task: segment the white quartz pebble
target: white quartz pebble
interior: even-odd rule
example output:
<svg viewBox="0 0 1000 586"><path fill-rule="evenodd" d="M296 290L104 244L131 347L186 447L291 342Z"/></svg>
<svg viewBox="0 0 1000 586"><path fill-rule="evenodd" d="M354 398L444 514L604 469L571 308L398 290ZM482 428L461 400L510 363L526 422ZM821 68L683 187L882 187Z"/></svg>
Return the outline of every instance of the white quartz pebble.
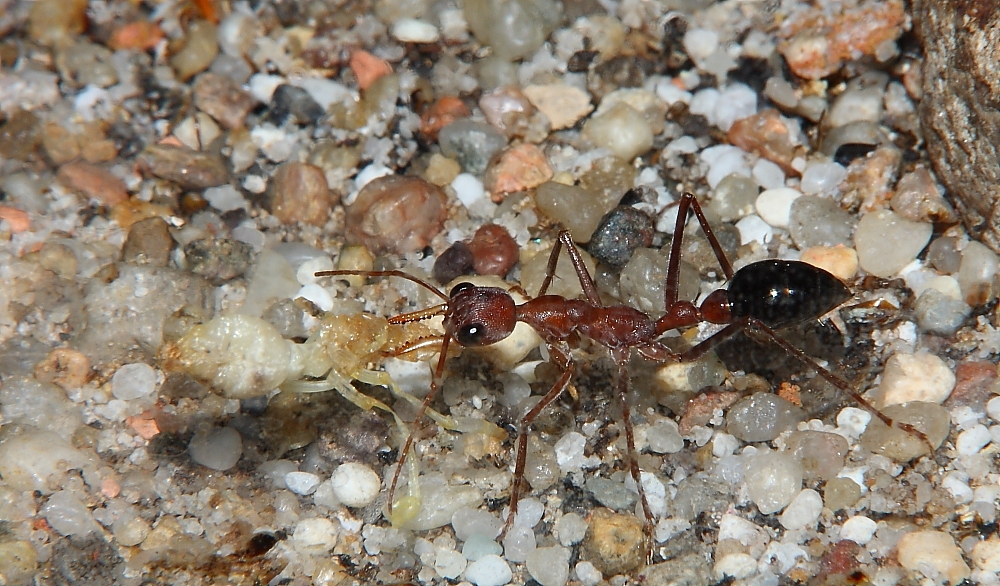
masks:
<svg viewBox="0 0 1000 586"><path fill-rule="evenodd" d="M381 482L376 472L364 464L349 462L339 466L334 472L331 478L334 493L339 501L350 507L364 507L371 503L378 494Z"/></svg>
<svg viewBox="0 0 1000 586"><path fill-rule="evenodd" d="M70 536L82 537L99 530L99 527L88 507L81 501L81 495L69 490L62 490L55 493L50 497L45 505L40 511L40 515L45 518L51 528L63 535Z"/></svg>
<svg viewBox="0 0 1000 586"><path fill-rule="evenodd" d="M311 473L299 471L293 471L286 474L284 478L284 482L287 488L293 492L300 495L308 495L313 493L321 482L320 478L316 475Z"/></svg>
<svg viewBox="0 0 1000 586"><path fill-rule="evenodd" d="M791 207L792 203L803 194L799 190L792 188L781 187L768 189L760 193L755 204L758 215L771 226L781 228L787 228L789 224Z"/></svg>
<svg viewBox="0 0 1000 586"><path fill-rule="evenodd" d="M991 434L989 430L986 426L979 424L961 432L956 439L955 446L959 454L964 456L976 454L991 441Z"/></svg>
<svg viewBox="0 0 1000 586"><path fill-rule="evenodd" d="M560 542L564 546L569 547L583 540L588 526L585 521L578 513L567 513L561 517L555 522L554 531Z"/></svg>
<svg viewBox="0 0 1000 586"><path fill-rule="evenodd" d="M468 566L465 571L465 579L477 586L502 586L510 582L513 575L506 561L496 555L491 554L482 557Z"/></svg>
<svg viewBox="0 0 1000 586"><path fill-rule="evenodd" d="M402 42L425 43L434 43L439 40L440 34L436 27L432 24L422 20L410 18L400 18L393 23L390 29L390 33L393 37Z"/></svg>
<svg viewBox="0 0 1000 586"><path fill-rule="evenodd" d="M764 190L780 188L784 187L785 181L785 175L781 167L769 160L761 158L752 166L752 177Z"/></svg>
<svg viewBox="0 0 1000 586"><path fill-rule="evenodd" d="M870 212L861 218L854 235L854 240L861 268L874 275L885 278L892 277L913 261L929 242L933 228L929 222L913 222L889 210L878 210Z"/></svg>
<svg viewBox="0 0 1000 586"><path fill-rule="evenodd" d="M147 396L155 390L158 378L156 371L150 366L144 363L132 363L121 366L112 377L111 384L111 392L117 399L126 400L136 399Z"/></svg>
<svg viewBox="0 0 1000 586"><path fill-rule="evenodd" d="M857 515L849 518L843 525L841 529L840 536L841 540L850 540L862 545L867 544L873 537L877 528L877 524L874 520L862 515Z"/></svg>
<svg viewBox="0 0 1000 586"><path fill-rule="evenodd" d="M327 290L318 284L309 284L304 286L295 294L295 298L302 298L312 303L323 312L329 312L334 306L333 298Z"/></svg>
<svg viewBox="0 0 1000 586"><path fill-rule="evenodd" d="M189 443L188 450L192 460L197 463L212 469L222 471L232 468L239 460L242 454L242 439L238 431L229 427L222 427L195 434Z"/></svg>
<svg viewBox="0 0 1000 586"><path fill-rule="evenodd" d="M771 514L783 510L799 492L801 488L803 471L801 466L792 455L782 452L771 452L753 457L747 465L745 475L749 495L762 514Z"/></svg>
<svg viewBox="0 0 1000 586"><path fill-rule="evenodd" d="M755 214L751 214L742 218L736 223L736 227L739 231L741 239L741 244L745 245L753 242L757 242L761 244L767 244L773 237L773 228L759 216Z"/></svg>
<svg viewBox="0 0 1000 586"><path fill-rule="evenodd" d="M805 528L816 522L823 510L823 500L819 493L811 489L804 489L795 496L779 517L779 521L784 528L791 530Z"/></svg>
<svg viewBox="0 0 1000 586"><path fill-rule="evenodd" d="M455 579L465 571L468 562L462 554L453 550L442 550L437 552L434 566L435 571L442 577L448 579Z"/></svg>
<svg viewBox="0 0 1000 586"><path fill-rule="evenodd" d="M306 553L320 555L324 554L336 545L338 538L338 530L336 525L327 518L309 518L299 521L296 525L292 537L292 542L297 549Z"/></svg>
<svg viewBox="0 0 1000 586"><path fill-rule="evenodd" d="M599 570L589 561L582 561L577 563L574 569L577 578L583 586L595 586L603 580L603 576Z"/></svg>
<svg viewBox="0 0 1000 586"><path fill-rule="evenodd" d="M949 534L940 531L928 530L911 532L903 536L897 544L898 560L902 567L912 572L918 573L937 583L958 584L970 576L970 570L962 557L962 552Z"/></svg>
<svg viewBox="0 0 1000 586"><path fill-rule="evenodd" d="M527 555L526 568L534 580L543 586L565 586L569 576L569 567L570 549L558 546L538 548Z"/></svg>
<svg viewBox="0 0 1000 586"><path fill-rule="evenodd" d="M929 402L939 404L943 403L951 393L956 383L956 376L942 359L927 352L920 352L916 354L895 353L886 363L881 384L876 392L876 407L881 408L891 405L915 401Z"/></svg>
<svg viewBox="0 0 1000 586"><path fill-rule="evenodd" d="M859 437L866 429L871 420L872 416L868 411L854 407L846 407L839 412L837 418L838 431L847 436L852 437Z"/></svg>

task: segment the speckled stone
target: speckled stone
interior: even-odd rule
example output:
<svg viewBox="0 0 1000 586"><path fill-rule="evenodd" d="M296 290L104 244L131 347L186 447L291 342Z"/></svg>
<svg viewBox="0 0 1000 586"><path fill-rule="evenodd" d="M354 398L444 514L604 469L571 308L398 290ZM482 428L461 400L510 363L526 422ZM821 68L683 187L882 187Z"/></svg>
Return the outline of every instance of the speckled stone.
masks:
<svg viewBox="0 0 1000 586"><path fill-rule="evenodd" d="M281 165L275 173L270 186L272 195L271 212L284 223L302 222L321 226L328 220L332 206L336 203L336 196L329 190L324 172L318 167L306 163L291 162Z"/></svg>
<svg viewBox="0 0 1000 586"><path fill-rule="evenodd" d="M352 243L362 243L374 252L391 251L401 254L421 250L440 232L447 217L447 197L440 188L418 177L392 175L373 180L362 189L353 204L348 207L346 221L348 241Z"/></svg>

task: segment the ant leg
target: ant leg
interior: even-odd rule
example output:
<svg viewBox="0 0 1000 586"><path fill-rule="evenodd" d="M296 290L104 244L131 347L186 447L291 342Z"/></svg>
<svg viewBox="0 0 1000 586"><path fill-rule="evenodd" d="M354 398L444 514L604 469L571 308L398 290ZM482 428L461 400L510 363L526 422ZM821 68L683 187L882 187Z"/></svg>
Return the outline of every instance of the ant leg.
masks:
<svg viewBox="0 0 1000 586"><path fill-rule="evenodd" d="M548 345L551 358L563 371L559 378L550 390L543 397L521 420L518 432L516 461L511 490L509 512L500 536L501 541L513 525L522 491L527 452L527 432L533 420L567 388L573 373L574 365L567 352L553 345Z"/></svg>
<svg viewBox="0 0 1000 586"><path fill-rule="evenodd" d="M629 376L627 365L628 352L614 351L612 356L618 364L618 374L616 384L617 395L622 407L624 427L626 436L628 465L630 473L638 491L645 519L643 526L644 530L646 557L647 564L652 562L653 552L653 531L655 519L651 511L641 480L641 474L635 452L634 431L628 402Z"/></svg>
<svg viewBox="0 0 1000 586"><path fill-rule="evenodd" d="M412 428L400 453L398 464L389 487L387 509L390 520L394 525L404 523L417 515L420 506L419 497L414 498L411 491L411 496L400 499L404 509L402 513L393 516L393 498L403 465L412 447L414 439L415 430L424 417L440 386L448 351L450 336L445 335L442 342L439 359L432 379L430 389L420 406L415 416ZM411 483L418 479L410 479Z"/></svg>
<svg viewBox="0 0 1000 586"><path fill-rule="evenodd" d="M688 192L683 194L679 201L677 218L671 244L665 289L666 308L669 314L671 308L678 300L679 265L682 239L689 209L693 210L700 224L702 229L712 248L727 279L731 279L734 272L731 265L701 208L700 204L692 193Z"/></svg>
<svg viewBox="0 0 1000 586"><path fill-rule="evenodd" d="M697 360L729 338L741 331L746 332L748 336L759 341L768 341L776 345L849 396L863 408L879 419L888 427L895 427L913 435L922 441L933 453L935 448L924 433L910 424L894 421L880 411L853 388L851 384L840 376L821 366L813 359L791 344L758 319L752 317L744 316L692 348L681 354L681 360Z"/></svg>
<svg viewBox="0 0 1000 586"><path fill-rule="evenodd" d="M601 306L599 295L592 277L587 270L586 266L568 230L561 230L550 254L546 270L546 275L541 286L537 298L545 294L555 274L558 262L559 253L562 246L566 247L571 262L577 274L584 293L587 299L592 305Z"/></svg>

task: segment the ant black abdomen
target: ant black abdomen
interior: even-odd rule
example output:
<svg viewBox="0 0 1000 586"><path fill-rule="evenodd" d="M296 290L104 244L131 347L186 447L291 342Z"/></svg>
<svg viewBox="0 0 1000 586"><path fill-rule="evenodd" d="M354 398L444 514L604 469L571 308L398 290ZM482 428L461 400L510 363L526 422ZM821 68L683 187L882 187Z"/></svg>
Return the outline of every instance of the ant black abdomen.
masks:
<svg viewBox="0 0 1000 586"><path fill-rule="evenodd" d="M740 269L732 277L728 290L730 309L733 318L748 317L756 318L771 328L778 328L814 319L832 310L852 297L850 289L835 276L813 265L799 261L772 259L755 262Z"/></svg>

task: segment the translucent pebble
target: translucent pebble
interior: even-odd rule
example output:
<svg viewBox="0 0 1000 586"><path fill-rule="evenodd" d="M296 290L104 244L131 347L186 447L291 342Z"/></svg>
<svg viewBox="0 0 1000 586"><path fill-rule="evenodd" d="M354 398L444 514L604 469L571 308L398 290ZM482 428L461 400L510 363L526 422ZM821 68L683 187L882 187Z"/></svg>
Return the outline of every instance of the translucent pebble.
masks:
<svg viewBox="0 0 1000 586"><path fill-rule="evenodd" d="M518 510L513 525L515 527L522 527L531 528L535 527L541 519L544 512L544 507L538 499L534 498L523 498L518 504Z"/></svg>
<svg viewBox="0 0 1000 586"><path fill-rule="evenodd" d="M450 485L441 473L432 473L421 476L420 481L421 497L420 508L415 517L402 523L402 528L418 531L431 529L443 526L450 523L456 510L463 507L478 507L482 502L482 493L475 486L461 485ZM372 499L377 496L378 488L368 493Z"/></svg>
<svg viewBox="0 0 1000 586"><path fill-rule="evenodd" d="M909 424L926 435L927 443L917 436L895 426L889 428L878 418L872 419L867 429L860 439L862 446L874 453L883 455L896 462L904 463L929 453L928 442L935 449L941 445L950 431L950 418L947 410L942 406L932 403L915 401L908 403L889 406L882 409L882 413L896 422Z"/></svg>
<svg viewBox="0 0 1000 586"><path fill-rule="evenodd" d="M840 538L850 540L862 545L867 544L873 537L877 528L877 523L868 517L861 515L855 515L846 520L841 528Z"/></svg>
<svg viewBox="0 0 1000 586"><path fill-rule="evenodd" d="M956 375L942 359L928 352L920 352L916 354L896 353L888 360L884 369L882 382L875 393L875 405L880 408L896 404L918 401L940 404L950 395L956 383Z"/></svg>
<svg viewBox="0 0 1000 586"><path fill-rule="evenodd" d="M497 555L490 554L482 557L470 564L465 571L465 579L477 586L502 586L510 582L513 575L506 561Z"/></svg>
<svg viewBox="0 0 1000 586"><path fill-rule="evenodd" d="M791 455L783 452L771 452L751 457L747 465L745 475L749 495L762 514L773 514L785 508L800 491L802 482L802 468Z"/></svg>
<svg viewBox="0 0 1000 586"><path fill-rule="evenodd" d="M790 233L797 246L801 249L816 246L835 246L839 244L852 247L852 235L854 231L855 221L854 217L842 210L834 200L807 195L796 199L792 204L790 213L789 228Z"/></svg>
<svg viewBox="0 0 1000 586"><path fill-rule="evenodd" d="M230 185L223 185L225 186L211 187L206 189L203 193L203 197L214 208L222 212L226 212L238 209L242 209L247 206L247 202L242 193Z"/></svg>
<svg viewBox="0 0 1000 586"><path fill-rule="evenodd" d="M481 176L486 170L492 156L506 146L508 140L492 126L484 122L479 122L467 119L461 119L442 128L438 136L438 141L444 155L457 161L465 171L474 175Z"/></svg>
<svg viewBox="0 0 1000 586"><path fill-rule="evenodd" d="M313 502L317 505L332 509L341 505L335 494L330 480L326 480L318 485L312 495Z"/></svg>
<svg viewBox="0 0 1000 586"><path fill-rule="evenodd" d="M938 272L951 275L958 272L960 268L963 254L958 249L958 239L955 237L946 237L942 236L934 239L927 248L927 262Z"/></svg>
<svg viewBox="0 0 1000 586"><path fill-rule="evenodd" d="M117 398L123 400L137 399L151 394L155 390L158 378L156 371L150 366L144 363L133 363L121 366L112 377L111 384L112 394Z"/></svg>
<svg viewBox="0 0 1000 586"><path fill-rule="evenodd" d="M62 490L53 494L39 512L40 516L44 518L52 529L65 536L83 537L101 529L89 509L84 503L76 492L69 490Z"/></svg>
<svg viewBox="0 0 1000 586"><path fill-rule="evenodd" d="M476 561L487 555L495 555L499 556L503 551L502 546L494 540L483 534L473 534L465 542L462 549L462 554L468 561Z"/></svg>
<svg viewBox="0 0 1000 586"><path fill-rule="evenodd" d="M561 517L555 522L554 531L560 542L563 546L569 547L578 543L584 539L587 528L587 523L578 513L567 513Z"/></svg>
<svg viewBox="0 0 1000 586"><path fill-rule="evenodd" d="M765 189L774 189L784 187L785 181L785 175L781 167L771 161L761 158L753 166L751 170L752 176L759 186Z"/></svg>
<svg viewBox="0 0 1000 586"><path fill-rule="evenodd" d="M711 188L715 188L724 178L733 174L741 175L747 177L751 177L751 170L746 160L746 154L740 149L736 147L729 147L733 150L728 150L724 152L713 161L706 176L706 180Z"/></svg>
<svg viewBox="0 0 1000 586"><path fill-rule="evenodd" d="M339 534L337 526L327 518L309 518L301 520L297 523L292 535L292 542L296 549L309 554L318 555L325 554L336 545Z"/></svg>
<svg viewBox="0 0 1000 586"><path fill-rule="evenodd" d="M504 557L509 561L517 563L524 562L528 554L536 548L536 541L534 533L531 528L522 526L514 526L507 533L502 542L504 549Z"/></svg>
<svg viewBox="0 0 1000 586"><path fill-rule="evenodd" d="M599 570L589 561L581 561L573 568L576 576L583 586L597 586L603 578L603 576Z"/></svg>
<svg viewBox="0 0 1000 586"><path fill-rule="evenodd" d="M795 107L799 100L791 83L784 79L779 77L770 77L765 83L764 94L776 104L785 109L790 109Z"/></svg>
<svg viewBox="0 0 1000 586"><path fill-rule="evenodd" d="M715 31L708 29L695 28L687 30L682 41L685 50L692 60L698 61L706 58L710 55L715 52L719 44L719 35Z"/></svg>
<svg viewBox="0 0 1000 586"><path fill-rule="evenodd" d="M945 532L930 530L909 532L901 538L897 545L898 559L901 566L909 571L927 576L931 581L950 584L958 584L969 578L970 570L963 558L961 549L956 545L952 536Z"/></svg>
<svg viewBox="0 0 1000 586"><path fill-rule="evenodd" d="M772 441L783 431L795 428L796 424L804 419L805 415L801 408L774 394L759 392L741 400L731 407L726 417L728 433L746 442Z"/></svg>
<svg viewBox="0 0 1000 586"><path fill-rule="evenodd" d="M919 296L913 307L913 312L920 331L927 332L943 336L950 336L956 333L971 313L972 309L965 301L951 297L937 289L928 287Z"/></svg>
<svg viewBox="0 0 1000 586"><path fill-rule="evenodd" d="M578 186L570 185L549 181L536 188L535 200L539 210L546 216L566 227L577 242L587 242L597 227L602 217L614 207L617 202L607 202L602 198Z"/></svg>
<svg viewBox="0 0 1000 586"><path fill-rule="evenodd" d="M722 90L714 110L714 116L712 120L721 130L728 131L735 121L748 117L756 113L757 109L757 92L745 84L739 83L733 83Z"/></svg>
<svg viewBox="0 0 1000 586"><path fill-rule="evenodd" d="M193 461L209 468L221 471L227 470L236 465L242 454L242 439L238 431L229 427L212 428L207 432L195 434L188 446L188 451Z"/></svg>
<svg viewBox="0 0 1000 586"><path fill-rule="evenodd" d="M497 376L503 387L504 391L500 399L501 404L509 408L516 406L531 395L531 390L527 381L517 374L511 373L503 373Z"/></svg>
<svg viewBox="0 0 1000 586"><path fill-rule="evenodd" d="M986 406L987 412L991 419L995 421L1000 421L1000 397L994 397L987 402Z"/></svg>
<svg viewBox="0 0 1000 586"><path fill-rule="evenodd" d="M633 252L632 256L619 275L620 296L627 305L653 315L661 315L665 306L665 284L668 261L668 251L646 248L640 248ZM700 277L697 270L682 259L679 272L678 299L693 300L698 296Z"/></svg>
<svg viewBox="0 0 1000 586"><path fill-rule="evenodd" d="M955 445L957 450L960 455L967 456L979 453L991 440L991 435L989 430L986 426L979 424L960 433L956 439Z"/></svg>
<svg viewBox="0 0 1000 586"><path fill-rule="evenodd" d="M219 50L215 25L206 20L197 20L188 27L183 48L171 57L170 62L175 71L178 78L182 80L186 80L209 66L215 58Z"/></svg>
<svg viewBox="0 0 1000 586"><path fill-rule="evenodd" d="M323 255L318 255L312 258L309 258L301 262L296 272L296 277L299 283L303 286L316 283L320 278L316 277L315 273L321 271L334 270L334 265L332 260L329 256Z"/></svg>
<svg viewBox="0 0 1000 586"><path fill-rule="evenodd" d="M402 42L423 43L434 43L438 41L440 37L438 29L432 24L423 20L408 18L402 18L395 21L390 28L390 33L393 37Z"/></svg>
<svg viewBox="0 0 1000 586"><path fill-rule="evenodd" d="M293 492L300 495L308 495L313 493L321 482L320 478L316 475L308 472L293 471L286 474L284 478L284 482L287 488Z"/></svg>
<svg viewBox="0 0 1000 586"><path fill-rule="evenodd" d="M607 478L597 477L593 477L586 480L585 487L599 503L608 508L620 511L630 508L636 501L638 497L636 493L627 489L624 484Z"/></svg>
<svg viewBox="0 0 1000 586"><path fill-rule="evenodd" d="M838 413L837 420L838 430L843 433L851 437L858 437L864 432L873 416L866 410L853 407L846 407Z"/></svg>
<svg viewBox="0 0 1000 586"><path fill-rule="evenodd" d="M68 469L83 469L87 471L93 467L96 456L92 451L87 452L76 448L68 442L52 432L30 431L19 435L7 437L0 445L0 474L7 485L19 491L40 491L44 494L51 492L50 486L61 486Z"/></svg>
<svg viewBox="0 0 1000 586"><path fill-rule="evenodd" d="M817 521L823 509L823 502L819 493L811 489L804 489L795 496L778 518L783 527L789 530L794 530L808 527Z"/></svg>
<svg viewBox="0 0 1000 586"><path fill-rule="evenodd" d="M764 221L761 217L755 214L751 214L742 218L736 223L736 227L739 231L742 246L752 242L756 242L762 244L767 244L773 237L773 230L769 224Z"/></svg>
<svg viewBox="0 0 1000 586"><path fill-rule="evenodd" d="M642 114L623 102L619 102L602 114L593 116L585 123L583 132L586 137L597 146L606 148L620 158L629 161L649 150L653 143L653 134L648 123Z"/></svg>
<svg viewBox="0 0 1000 586"><path fill-rule="evenodd" d="M495 514L488 511L463 506L454 512L451 523L457 538L462 541L466 541L475 535L483 535L493 539L499 536L503 523Z"/></svg>
<svg viewBox="0 0 1000 586"><path fill-rule="evenodd" d="M811 195L831 194L836 192L840 183L846 178L847 172L844 166L831 161L819 159L813 159L808 164L802 176L800 188L804 194Z"/></svg>
<svg viewBox="0 0 1000 586"><path fill-rule="evenodd" d="M341 465L334 471L331 480L335 494L340 501L350 507L364 507L371 503L378 494L381 485L381 481L377 473L365 464L349 462Z"/></svg>
<svg viewBox="0 0 1000 586"><path fill-rule="evenodd" d="M801 464L803 468L804 477L807 481L818 480L826 480L832 478L843 468L849 448L847 440L839 434L810 430L793 432L786 440L785 449L795 457Z"/></svg>
<svg viewBox="0 0 1000 586"><path fill-rule="evenodd" d="M234 57L242 57L249 52L257 38L253 30L258 26L251 16L243 12L233 11L219 22L217 33L217 39L221 50L227 55Z"/></svg>
<svg viewBox="0 0 1000 586"><path fill-rule="evenodd" d="M878 210L866 214L859 222L854 238L855 247L857 251L861 268L874 275L886 278L893 276L917 257L930 240L933 228L930 223L910 221L889 210Z"/></svg>
<svg viewBox="0 0 1000 586"><path fill-rule="evenodd" d="M786 228L789 226L792 203L803 194L799 190L792 188L778 187L780 188L768 189L760 193L755 202L755 207L758 215L772 227Z"/></svg>
<svg viewBox="0 0 1000 586"><path fill-rule="evenodd" d="M287 488L285 484L285 476L290 472L297 470L298 466L296 463L285 459L277 459L261 463L258 469L260 473L266 475L271 481L275 487L280 489Z"/></svg>
<svg viewBox="0 0 1000 586"><path fill-rule="evenodd" d="M720 579L731 577L737 579L747 578L757 573L757 560L750 555L745 553L734 552L720 557L716 562L713 568L715 575Z"/></svg>
<svg viewBox="0 0 1000 586"><path fill-rule="evenodd" d="M678 453L684 446L684 442L678 430L678 426L674 421L667 419L662 419L647 428L646 439L650 450L655 453Z"/></svg>
<svg viewBox="0 0 1000 586"><path fill-rule="evenodd" d="M474 0L463 4L464 13L470 29L480 42L491 47L497 56L506 60L515 60L530 56L540 47L559 20L560 14L559 5L551 0L518 0L507 2L499 2L495 0Z"/></svg>
<svg viewBox="0 0 1000 586"><path fill-rule="evenodd" d="M965 301L974 307L982 305L998 295L993 286L994 280L1000 268L1000 258L991 250L981 243L974 241L969 241L962 253L962 261L957 276Z"/></svg>
<svg viewBox="0 0 1000 586"><path fill-rule="evenodd" d="M533 490L545 490L555 483L559 476L559 467L557 457L552 446L533 434L529 440L528 451L525 464L524 477L530 485ZM518 518L522 518L522 514L519 509Z"/></svg>
<svg viewBox="0 0 1000 586"><path fill-rule="evenodd" d="M827 508L835 512L852 506L861 498L861 488L854 480L844 477L840 477L829 480L824 488L824 503Z"/></svg>
<svg viewBox="0 0 1000 586"><path fill-rule="evenodd" d="M753 212L755 202L758 196L758 188L751 178L739 174L732 174L725 177L714 189L711 199L706 207L724 222L733 222Z"/></svg>
<svg viewBox="0 0 1000 586"><path fill-rule="evenodd" d="M951 495L956 504L965 504L972 501L974 494L973 490L970 488L969 483L968 475L963 472L957 471L952 471L945 475L941 482L941 487L948 491Z"/></svg>
<svg viewBox="0 0 1000 586"><path fill-rule="evenodd" d="M442 577L450 580L455 579L460 576L467 566L467 559L460 553L453 550L438 551L434 564L435 571Z"/></svg>
<svg viewBox="0 0 1000 586"><path fill-rule="evenodd" d="M533 579L543 586L564 586L569 578L569 566L570 550L559 546L538 548L528 554L526 561L526 568Z"/></svg>
<svg viewBox="0 0 1000 586"><path fill-rule="evenodd" d="M112 532L116 540L120 545L128 547L136 546L143 542L150 532L150 528L148 523L143 518L136 516L118 518L112 525Z"/></svg>

